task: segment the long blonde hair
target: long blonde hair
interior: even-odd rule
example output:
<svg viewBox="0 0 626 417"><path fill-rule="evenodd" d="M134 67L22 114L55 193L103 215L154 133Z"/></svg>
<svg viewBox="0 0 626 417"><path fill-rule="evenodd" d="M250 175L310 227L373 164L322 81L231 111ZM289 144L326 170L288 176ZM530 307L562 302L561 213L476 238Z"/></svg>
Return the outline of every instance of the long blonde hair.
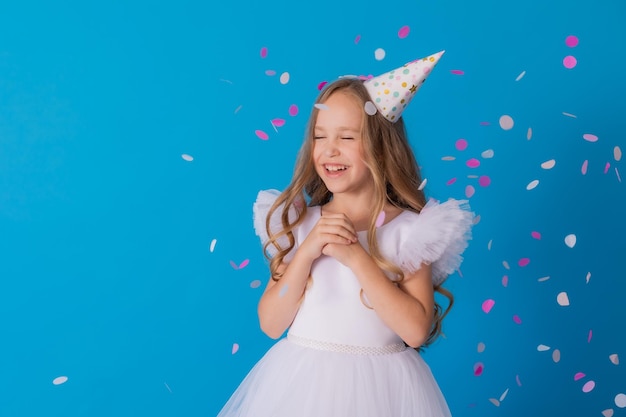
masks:
<svg viewBox="0 0 626 417"><path fill-rule="evenodd" d="M389 122L379 112L369 117L363 111L362 134L364 146L364 159L371 172L374 184L373 205L367 232L367 237L370 254L377 265L394 277L394 282L398 283L403 280L404 275L401 269L381 255L376 237L376 218L387 202L401 209L419 213L426 204L426 197L420 186L422 181L418 164L408 141L407 134L402 116L394 123ZM332 195L316 172L312 156L314 131L319 109L314 106L311 113L304 142L299 151L291 182L278 197L270 210L266 219L266 227L269 238L265 245L264 252L269 259L271 276L277 282L280 278L279 267L287 254L295 245L293 229L301 223L307 212L307 207L323 205L331 200ZM356 98L363 107L370 98L362 80L354 78L342 78L330 84L319 94L316 103L323 103L333 94L340 91ZM432 329L423 347L430 345L442 332L442 321L452 307L454 300L453 295L439 284L433 288L449 300L445 310L435 301ZM270 229L270 219L273 213L281 207L282 230L275 233ZM278 252L272 257L266 254L269 246L275 247ZM287 247L282 247L277 240L286 238L288 242ZM289 211L297 213L294 221L289 220Z"/></svg>

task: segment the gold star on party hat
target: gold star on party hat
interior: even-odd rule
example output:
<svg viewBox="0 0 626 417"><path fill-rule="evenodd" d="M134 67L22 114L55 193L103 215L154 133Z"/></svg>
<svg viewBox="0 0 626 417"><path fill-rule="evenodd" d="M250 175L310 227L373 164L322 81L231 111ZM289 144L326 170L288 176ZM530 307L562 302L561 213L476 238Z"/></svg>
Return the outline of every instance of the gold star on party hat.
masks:
<svg viewBox="0 0 626 417"><path fill-rule="evenodd" d="M407 63L401 67L364 81L364 84L377 110L389 121L394 122L398 120L409 103L415 94L420 88L445 51L441 51L426 57Z"/></svg>

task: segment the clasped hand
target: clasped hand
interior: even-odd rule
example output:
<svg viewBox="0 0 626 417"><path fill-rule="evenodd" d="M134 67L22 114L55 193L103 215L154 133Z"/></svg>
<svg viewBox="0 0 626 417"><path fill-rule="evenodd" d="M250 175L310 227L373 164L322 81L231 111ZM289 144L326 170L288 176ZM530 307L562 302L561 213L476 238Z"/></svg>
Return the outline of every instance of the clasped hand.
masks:
<svg viewBox="0 0 626 417"><path fill-rule="evenodd" d="M312 260L316 259L322 255L330 256L336 259L344 265L349 267L351 258L360 251L364 250L358 240L357 232L351 220L344 214L323 214L306 238L300 247Z"/></svg>

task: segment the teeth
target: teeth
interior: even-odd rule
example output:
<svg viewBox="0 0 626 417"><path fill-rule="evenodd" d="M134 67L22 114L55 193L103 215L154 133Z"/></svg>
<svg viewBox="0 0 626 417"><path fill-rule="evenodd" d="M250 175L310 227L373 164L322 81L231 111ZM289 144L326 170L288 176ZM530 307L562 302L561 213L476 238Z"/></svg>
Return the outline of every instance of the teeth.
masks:
<svg viewBox="0 0 626 417"><path fill-rule="evenodd" d="M332 165L326 165L326 169L330 171L338 171L345 170L346 168L346 166Z"/></svg>

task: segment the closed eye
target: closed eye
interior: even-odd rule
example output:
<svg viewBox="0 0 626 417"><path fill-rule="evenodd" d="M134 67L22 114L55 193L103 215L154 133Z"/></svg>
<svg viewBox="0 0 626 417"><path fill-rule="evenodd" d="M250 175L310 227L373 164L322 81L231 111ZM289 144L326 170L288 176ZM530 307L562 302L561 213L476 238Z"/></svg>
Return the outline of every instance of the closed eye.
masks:
<svg viewBox="0 0 626 417"><path fill-rule="evenodd" d="M315 136L312 138L316 140L319 139L323 139L326 137L322 136Z"/></svg>

